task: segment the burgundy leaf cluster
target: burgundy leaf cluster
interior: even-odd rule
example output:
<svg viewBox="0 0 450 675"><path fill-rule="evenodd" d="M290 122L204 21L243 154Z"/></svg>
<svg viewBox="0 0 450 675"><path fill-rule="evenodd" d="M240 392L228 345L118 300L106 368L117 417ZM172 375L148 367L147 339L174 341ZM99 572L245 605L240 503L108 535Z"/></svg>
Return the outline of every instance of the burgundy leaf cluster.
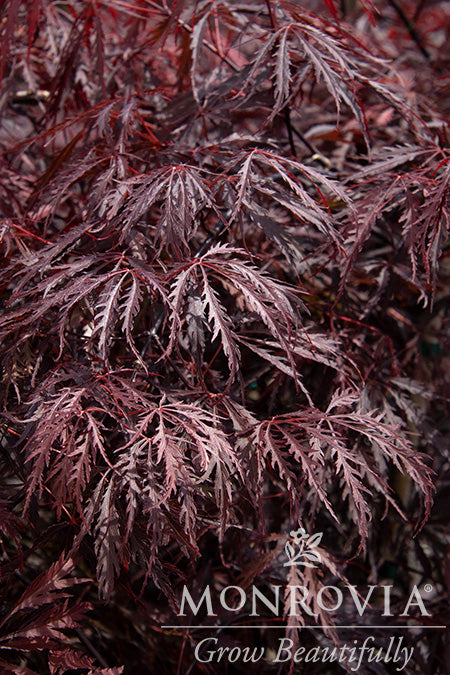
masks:
<svg viewBox="0 0 450 675"><path fill-rule="evenodd" d="M273 543L297 526L324 533L322 558L331 577L350 575L357 555L373 580L387 554L378 540L381 517L394 537L399 527L413 551L408 561L439 588L435 611L440 612L445 585L442 568L429 563L415 532L435 540L437 561L444 547L440 525L430 518L434 492L447 489L449 456L443 442L448 361L442 356L448 330L448 248L450 178L448 72L449 13L444 1L385 3L239 1L5 0L0 11L0 242L3 258L0 280L2 498L0 512L2 578L14 580L0 622L1 667L8 673L63 672L120 673L126 654L104 659L92 645L89 617L99 603L134 601L153 630L178 608L180 584L202 576L206 582L270 580L278 549ZM326 583L317 569L295 570L296 584L318 589ZM171 672L187 672L189 657L183 648ZM221 552L210 568L212 546Z"/></svg>

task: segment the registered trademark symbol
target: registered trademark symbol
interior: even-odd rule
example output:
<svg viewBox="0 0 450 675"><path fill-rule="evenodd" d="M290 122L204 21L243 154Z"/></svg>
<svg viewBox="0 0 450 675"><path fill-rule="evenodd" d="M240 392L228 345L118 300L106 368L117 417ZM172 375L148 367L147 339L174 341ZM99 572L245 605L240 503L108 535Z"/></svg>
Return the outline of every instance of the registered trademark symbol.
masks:
<svg viewBox="0 0 450 675"><path fill-rule="evenodd" d="M433 586L430 584L425 584L424 587L424 591L428 593L429 593L433 590Z"/></svg>

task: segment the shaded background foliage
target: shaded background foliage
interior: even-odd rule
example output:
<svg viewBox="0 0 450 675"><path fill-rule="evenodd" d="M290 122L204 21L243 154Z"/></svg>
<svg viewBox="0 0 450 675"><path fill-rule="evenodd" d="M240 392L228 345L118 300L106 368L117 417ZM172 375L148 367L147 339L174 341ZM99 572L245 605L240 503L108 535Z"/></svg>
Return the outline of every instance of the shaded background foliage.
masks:
<svg viewBox="0 0 450 675"><path fill-rule="evenodd" d="M2 609L0 666L5 673L124 672L241 672L238 666L194 665L192 650L203 635L196 630L170 631L184 582L191 588L298 583L314 591L344 578L357 585L394 583L393 614L401 612L413 584L432 583L432 623L446 624L449 581L447 404L448 368L448 195L450 186L448 72L449 6L444 2L358 4L347 2L160 2L7 0L1 8L0 237L4 259L1 275L2 401L2 496L0 504ZM297 525L322 533L322 569L287 572L280 562L285 540ZM415 632L416 653L408 672L444 673L450 654L443 633ZM273 645L274 638L251 628L238 636L218 630L223 645ZM322 611L323 635L307 629L311 617L303 616L302 644L333 644L332 616ZM345 624L361 622L346 608ZM365 619L378 623L376 604ZM373 631L383 647L387 633Z"/></svg>

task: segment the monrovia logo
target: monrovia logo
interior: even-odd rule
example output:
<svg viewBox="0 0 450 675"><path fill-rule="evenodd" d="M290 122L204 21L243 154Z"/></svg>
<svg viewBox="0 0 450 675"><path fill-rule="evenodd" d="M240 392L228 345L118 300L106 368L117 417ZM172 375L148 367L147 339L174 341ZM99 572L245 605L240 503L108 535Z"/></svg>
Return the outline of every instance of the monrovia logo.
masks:
<svg viewBox="0 0 450 675"><path fill-rule="evenodd" d="M271 584L262 589L254 585L244 588L237 585L230 585L220 589L207 585L201 594L191 594L188 588L184 585L178 617L199 616L190 626L165 626L165 628L229 629L270 628L275 630L295 627L302 629L305 625L303 618L283 626L267 614L281 620L306 615L314 618L309 620L308 628L321 629L326 627L315 623L323 613L335 614L344 603L347 613L351 602L359 617L363 617L367 609L377 607L382 617L393 617L391 610L392 585L370 585L364 589L348 584L321 586L313 595L308 585ZM354 640L350 643L345 642L339 646L315 646L311 648L295 644L290 637L278 637L278 648L220 645L220 637L206 637L198 641L194 649L195 660L200 663L224 662L233 663L237 661L256 663L263 660L269 663L324 663L339 662L352 672L358 671L363 661L391 663L398 673L406 668L413 655L414 647L403 646L404 638L400 636L390 636L388 647L378 645L374 636L369 635L362 641ZM318 549L324 533L309 534L302 528L290 532L284 548L287 560L282 565L281 569L286 567L315 568L322 560ZM414 618L417 622L419 616L432 616L427 610L419 588L415 585L412 589L401 613L396 612L397 616ZM239 624L231 620L228 625L215 626L203 621L209 617L218 617L224 612L244 612L246 617L261 617L263 622ZM335 629L358 628L370 630L372 626L364 621L358 625L349 626L338 624ZM407 630L414 627L407 624L406 618L400 625L385 624L387 630L394 628ZM445 626L432 626L428 623L421 628L441 629ZM432 585L424 585L423 593L432 592ZM377 624L376 629L384 628Z"/></svg>
<svg viewBox="0 0 450 675"><path fill-rule="evenodd" d="M208 617L219 616L215 610L219 607L223 610L231 612L240 612L248 602L251 607L250 617L261 617L260 609L264 606L264 616L268 609L274 616L281 617L283 613L283 608L280 604L281 590L288 591L289 601L287 611L287 616L299 616L302 612L312 617L316 616L311 607L310 596L310 590L305 586L290 585L286 587L279 585L271 585L272 590L270 594L264 593L253 584L248 590L236 585L225 586L219 593L211 592L211 587L207 585L198 601L194 600L188 588L184 585L178 616L187 616L186 607L195 617L204 607ZM383 608L382 617L389 617L394 616L391 611L391 592L394 586L388 585L370 585L364 595L358 587L346 584L343 588L333 585L321 587L315 596L315 603L322 611L332 614L340 608L344 601L344 594L348 595L360 616L363 616L370 603L379 592L382 596ZM411 591L400 616L409 617L411 608L415 606L419 609L421 616L431 616L425 606L424 601L416 584Z"/></svg>
<svg viewBox="0 0 450 675"><path fill-rule="evenodd" d="M288 559L283 566L291 566L296 565L313 568L317 566L313 562L321 562L321 557L316 548L320 543L324 533L318 533L310 536L302 527L295 531L291 531L290 535L293 540L293 544L288 540L285 545L285 551Z"/></svg>
<svg viewBox="0 0 450 675"><path fill-rule="evenodd" d="M201 609L205 610L208 617L218 616L215 608L237 613L250 603L251 611L248 616L259 618L261 609L265 615L268 609L274 616L298 616L302 613L315 617L312 607L313 603L309 587L299 585L271 585L272 592L264 592L254 585L247 589L234 585L226 586L219 593L207 585L197 602L192 596L188 588L184 585L178 616L187 616L186 608L189 608L192 615L197 616ZM391 593L393 585L370 585L365 593L352 584L343 587L332 585L321 587L315 595L314 600L316 605L320 610L331 614L337 611L344 602L345 595L349 596L359 615L362 616L376 596L378 604L382 600L383 608L382 617L394 616L391 612ZM323 533L310 535L302 528L290 532L290 538L285 545L286 561L283 567L300 566L311 568L317 567L316 562L321 562L320 553L316 550L322 539ZM415 584L400 616L410 616L409 612L412 607L418 607L421 616L431 616L426 608L418 587ZM280 600L284 597L288 598L288 607L283 606Z"/></svg>

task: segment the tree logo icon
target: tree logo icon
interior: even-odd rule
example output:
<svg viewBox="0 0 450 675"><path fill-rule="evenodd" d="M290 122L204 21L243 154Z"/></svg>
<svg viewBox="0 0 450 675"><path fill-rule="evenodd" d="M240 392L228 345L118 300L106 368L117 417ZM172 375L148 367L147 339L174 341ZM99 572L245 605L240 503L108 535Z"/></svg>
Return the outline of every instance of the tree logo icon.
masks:
<svg viewBox="0 0 450 675"><path fill-rule="evenodd" d="M323 537L323 533L317 533L310 536L302 527L297 530L290 532L290 538L285 545L285 552L288 559L283 566L290 566L297 565L312 568L318 567L315 563L321 563L321 557L317 549Z"/></svg>

